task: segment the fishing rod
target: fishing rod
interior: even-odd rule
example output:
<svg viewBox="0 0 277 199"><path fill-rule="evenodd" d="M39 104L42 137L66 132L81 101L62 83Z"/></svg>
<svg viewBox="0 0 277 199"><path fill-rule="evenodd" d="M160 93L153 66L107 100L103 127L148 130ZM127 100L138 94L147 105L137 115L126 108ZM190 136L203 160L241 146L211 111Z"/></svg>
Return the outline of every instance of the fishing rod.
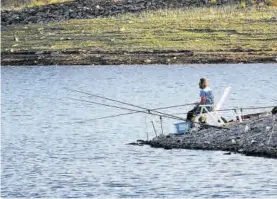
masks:
<svg viewBox="0 0 277 199"><path fill-rule="evenodd" d="M154 113L147 110L151 110L152 109L147 109L143 111L144 110L140 110L140 111L124 107L121 107L113 105L106 104L92 101L85 100L73 98L70 97L68 98L77 101L86 102L91 104L95 104L105 106L119 109L133 111L133 112L135 111L143 113L152 115L161 117L165 117L171 119L186 121L186 119L184 118L169 114L160 112ZM201 125L207 126L219 129L228 129L229 131L229 128L216 126L207 124L203 124L196 122L197 123Z"/></svg>
<svg viewBox="0 0 277 199"><path fill-rule="evenodd" d="M273 104L272 106L268 106L256 107L240 107L242 108L238 107L234 108L222 109L217 110L214 112L225 112L229 111L244 110L250 110L261 109L272 108L277 107L276 105L274 106ZM176 113L173 113L179 115L183 114L187 114L187 112L180 112Z"/></svg>
<svg viewBox="0 0 277 199"><path fill-rule="evenodd" d="M176 119L184 121L186 121L186 119L172 115L168 114L156 114L151 112L145 111L136 111L139 112L152 115L161 117L165 117L167 118L176 120ZM128 108L115 106L114 105L110 105L102 103L95 102L91 101L78 99L74 98L68 98L70 99L78 101L85 102L93 104L102 105L104 106L116 108L126 110L133 110ZM225 129L230 130L229 128L217 126L195 122L196 123L200 125L207 126L219 129Z"/></svg>
<svg viewBox="0 0 277 199"><path fill-rule="evenodd" d="M98 120L103 119L113 118L116 117L128 115L139 113L143 112L141 111L133 111L131 112L130 112L119 114L107 116L96 118L91 119L90 121ZM184 104L182 105L177 105L165 107L161 107L152 109L150 109L150 113L151 111L160 110L169 109L171 108L185 106L189 104Z"/></svg>
<svg viewBox="0 0 277 199"><path fill-rule="evenodd" d="M110 101L115 102L126 105L131 106L137 108L143 109L148 112L149 112L149 113L154 111L156 113L160 114L164 116L166 115L171 117L175 117L185 121L185 119L180 117L175 116L170 114L165 113L155 110L153 110L140 106L125 102L124 102L117 100L105 97L99 95L93 94L83 91L76 90L74 89L67 88L65 89L80 93L88 95L94 97L107 100ZM188 104L186 105L192 105L192 103ZM175 106L170 106L173 107L177 107Z"/></svg>
<svg viewBox="0 0 277 199"><path fill-rule="evenodd" d="M77 90L68 88L65 88L68 90L84 94L94 97L107 100L115 102L126 105L142 109L146 109L145 108L140 106L128 103L113 99L101 96L94 94L89 93L84 91ZM147 110L149 110L148 108Z"/></svg>
<svg viewBox="0 0 277 199"><path fill-rule="evenodd" d="M221 112L228 111L237 110L253 110L258 109L269 108L273 108L277 106L275 105L276 106L271 105L273 106L269 106L255 107L239 107L224 109L220 109L216 111Z"/></svg>
<svg viewBox="0 0 277 199"><path fill-rule="evenodd" d="M123 110L127 110L135 112L136 111L141 113L150 114L152 115L166 117L172 119L176 119L186 121L186 120L187 119L183 118L176 116L168 114L164 113L166 114L158 113L154 113L150 111L146 110L136 110L124 107L121 107L113 105L106 104L92 101L85 100L79 99L68 97L69 99L82 102L87 102L87 103L100 105L108 107L115 108ZM150 108L149 110L151 110Z"/></svg>

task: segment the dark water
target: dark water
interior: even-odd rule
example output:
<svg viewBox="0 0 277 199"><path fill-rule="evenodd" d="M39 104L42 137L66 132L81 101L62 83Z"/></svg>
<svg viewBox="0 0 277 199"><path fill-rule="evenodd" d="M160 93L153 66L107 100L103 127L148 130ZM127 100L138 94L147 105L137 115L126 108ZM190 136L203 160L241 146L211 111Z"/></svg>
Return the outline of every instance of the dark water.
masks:
<svg viewBox="0 0 277 199"><path fill-rule="evenodd" d="M158 107L198 101L198 78L203 77L209 77L215 96L219 97L226 86L232 86L231 93L223 108L253 106L265 106L277 104L277 64L255 64L251 65L199 65L177 66L112 66L90 67L85 66L33 67L2 67L1 154L1 197L60 197L64 198L71 197L93 198L106 197L160 197L180 198L189 197L203 197L215 198L230 197L234 198L243 197L251 198L272 197L277 197L277 160L264 158L243 156L238 154L226 155L219 151L168 150L126 145L138 139L146 139L146 131L152 138L154 134L149 121L156 122L157 118L138 114L97 121L84 121L92 118L126 112L110 108L74 101L67 97L97 101L82 94L71 92L64 87L81 90L148 107ZM167 133L174 132L173 120L164 120L164 128ZM172 113L179 113L187 111L191 107L168 110Z"/></svg>

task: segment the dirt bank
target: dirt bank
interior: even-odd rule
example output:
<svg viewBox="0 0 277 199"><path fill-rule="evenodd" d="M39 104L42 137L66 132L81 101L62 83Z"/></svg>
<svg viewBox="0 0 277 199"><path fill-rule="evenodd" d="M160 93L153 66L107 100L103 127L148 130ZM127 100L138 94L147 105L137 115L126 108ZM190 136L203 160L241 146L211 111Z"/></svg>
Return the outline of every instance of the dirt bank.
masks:
<svg viewBox="0 0 277 199"><path fill-rule="evenodd" d="M260 52L229 52L229 55L225 52L197 52L182 50L175 50L177 51L170 50L138 51L134 52L122 51L113 52L105 51L74 50L73 50L68 50L64 51L41 51L9 52L3 52L1 63L3 65L117 65L126 64L130 65L135 64L168 64L213 63L270 63L275 62L275 57L265 53L261 54Z"/></svg>

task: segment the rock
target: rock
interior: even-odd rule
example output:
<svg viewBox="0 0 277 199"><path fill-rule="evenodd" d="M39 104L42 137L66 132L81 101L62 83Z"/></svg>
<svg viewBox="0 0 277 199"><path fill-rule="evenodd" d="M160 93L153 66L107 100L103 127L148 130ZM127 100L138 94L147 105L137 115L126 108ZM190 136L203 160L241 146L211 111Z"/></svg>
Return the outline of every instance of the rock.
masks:
<svg viewBox="0 0 277 199"><path fill-rule="evenodd" d="M38 51L34 54L39 55L44 54L44 51Z"/></svg>
<svg viewBox="0 0 277 199"><path fill-rule="evenodd" d="M82 1L77 0L71 2L56 4L50 4L48 5L29 8L17 11L10 10L8 11L6 10L1 13L2 17L1 16L2 25L26 24L39 23L47 23L50 21L58 21L65 19L76 19L97 17L104 16L113 16L119 13L140 12L149 9L155 10L159 9L168 8L178 8L190 6L198 6L194 1L185 1L151 0L108 0L90 1L86 0ZM51 20L48 18L52 18Z"/></svg>
<svg viewBox="0 0 277 199"><path fill-rule="evenodd" d="M235 145L236 144L237 144L236 140L234 138L233 140L232 138L231 143Z"/></svg>
<svg viewBox="0 0 277 199"><path fill-rule="evenodd" d="M248 132L250 128L247 124L244 129L244 133Z"/></svg>
<svg viewBox="0 0 277 199"><path fill-rule="evenodd" d="M151 59L147 59L143 61L146 63L149 64L153 61Z"/></svg>
<svg viewBox="0 0 277 199"><path fill-rule="evenodd" d="M277 107L274 107L271 112L273 115L277 114ZM277 57L276 58L277 60Z"/></svg>
<svg viewBox="0 0 277 199"><path fill-rule="evenodd" d="M143 146L143 143L137 142L133 142L126 144L128 145L132 145L139 146Z"/></svg>
<svg viewBox="0 0 277 199"><path fill-rule="evenodd" d="M14 41L18 42L19 40L20 39L16 36L14 36Z"/></svg>
<svg viewBox="0 0 277 199"><path fill-rule="evenodd" d="M243 123L235 123L229 126L229 130L223 129L216 129L212 128L200 129L199 131L188 134L175 134L161 135L147 142L147 144L153 147L159 147L167 149L179 148L190 149L215 150L220 150L234 152L238 152L247 155L262 156L266 157L277 158L277 122L273 122L275 119L275 115L265 117L246 121ZM244 131L245 125L253 127L246 132ZM265 131L265 127L270 127L270 131Z"/></svg>
<svg viewBox="0 0 277 199"><path fill-rule="evenodd" d="M251 144L254 144L258 142L254 140L251 140Z"/></svg>

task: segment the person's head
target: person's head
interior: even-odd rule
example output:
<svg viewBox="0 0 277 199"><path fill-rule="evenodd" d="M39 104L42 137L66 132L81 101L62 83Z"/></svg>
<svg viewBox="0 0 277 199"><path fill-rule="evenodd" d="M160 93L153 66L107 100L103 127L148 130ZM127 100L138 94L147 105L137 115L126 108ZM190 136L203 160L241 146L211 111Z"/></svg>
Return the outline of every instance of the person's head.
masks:
<svg viewBox="0 0 277 199"><path fill-rule="evenodd" d="M208 87L208 80L205 78L201 78L199 84L199 88L202 89L206 89L204 88Z"/></svg>

